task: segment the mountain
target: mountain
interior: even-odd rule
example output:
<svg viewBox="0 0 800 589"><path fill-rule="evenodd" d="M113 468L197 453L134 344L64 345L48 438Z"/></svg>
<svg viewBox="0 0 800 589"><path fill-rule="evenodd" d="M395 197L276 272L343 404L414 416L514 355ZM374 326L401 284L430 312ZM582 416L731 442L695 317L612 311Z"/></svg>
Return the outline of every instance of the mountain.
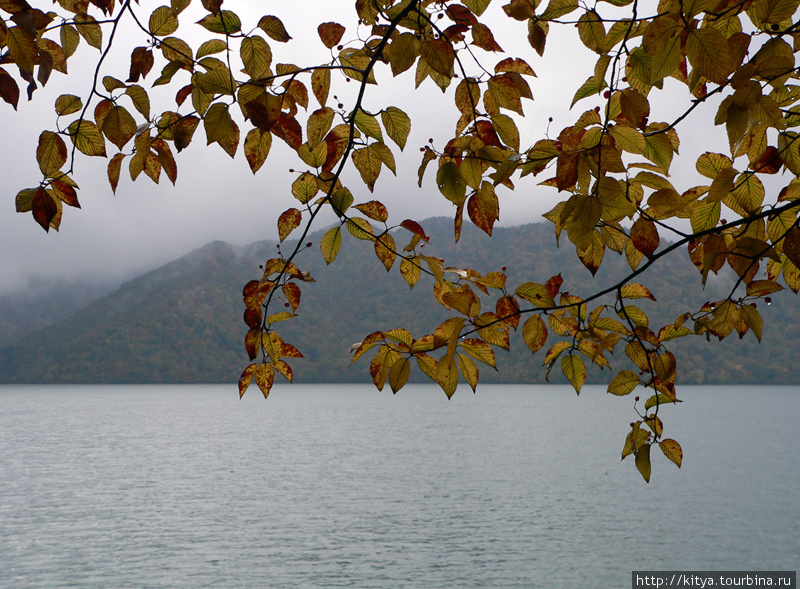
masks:
<svg viewBox="0 0 800 589"><path fill-rule="evenodd" d="M248 361L244 351L241 286L259 275L259 265L276 254L276 243L267 241L240 247L216 241L125 284L62 321L37 330L0 349L0 383L132 383L235 382ZM428 333L450 315L431 299L431 281L423 278L412 291L395 270L387 275L369 243L345 237L339 257L327 267L317 251L322 231L309 237L314 246L297 259L298 266L314 276L316 283L303 283L299 317L281 324L278 332L306 356L291 363L298 382L369 382L367 357L350 366L349 345L375 330L406 326L416 335ZM577 293L602 286L575 258L573 246L565 240L558 249L550 223L496 229L491 239L470 225L465 227L459 244L453 244L451 219L429 219L422 223L431 238L431 250L451 264L487 273L505 264L511 284L528 279L542 282L561 272L565 280L562 289ZM774 295L774 304L758 306L766 325L760 346L750 333L741 341L734 335L720 343L694 337L670 343L679 361L679 383L800 383L800 375L791 369L795 354L791 344L800 330L800 313L795 296L788 291ZM659 305L635 302L649 314L653 327L672 322L681 313L726 293L734 282L728 277L712 277L704 293L699 288L699 275L690 262L680 255L660 261L642 278L659 300ZM512 353L497 351L499 372L481 367L481 382L544 382L543 352L532 357L518 334L512 334ZM603 264L605 285L611 284L629 268L623 258L609 251ZM608 381L609 372L591 371L590 382ZM630 367L620 347L615 368ZM555 369L550 381L563 382Z"/></svg>

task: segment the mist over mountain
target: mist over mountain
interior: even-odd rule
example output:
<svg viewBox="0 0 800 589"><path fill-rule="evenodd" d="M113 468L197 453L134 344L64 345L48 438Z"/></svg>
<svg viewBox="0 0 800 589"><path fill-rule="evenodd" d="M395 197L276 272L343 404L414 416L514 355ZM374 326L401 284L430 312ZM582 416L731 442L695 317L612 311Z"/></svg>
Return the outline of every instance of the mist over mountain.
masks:
<svg viewBox="0 0 800 589"><path fill-rule="evenodd" d="M244 348L242 285L259 276L259 265L276 254L276 242L264 241L241 247L216 241L128 282L89 303L99 290L63 288L26 308L23 302L0 299L0 310L6 319L0 326L0 383L150 383L235 382L248 361ZM314 245L296 260L297 265L314 276L316 283L303 283L299 317L280 324L277 331L306 356L291 362L297 382L369 382L368 356L350 366L349 346L374 331L406 326L416 337L430 332L450 314L432 299L431 282L424 276L412 291L395 270L387 274L369 242L357 241L345 233L342 250L334 263L327 267L318 250L321 231L308 238ZM563 238L560 249L548 222L495 229L492 239L470 225L465 227L459 244L453 244L452 219L435 218L422 222L431 239L429 253L445 258L449 265L473 268L482 274L506 266L511 285L525 279L543 282L560 272L564 278L563 290L582 294L613 283L629 269L623 258L609 251L603 265L603 282L594 279L575 257L574 247ZM772 306L758 305L765 324L762 344L749 333L740 341L735 334L720 343L693 336L667 345L678 357L679 383L800 383L800 376L793 370L793 340L800 331L800 316L795 295L788 291L775 294ZM650 315L651 325L657 328L709 299L724 296L733 283L730 278L713 277L703 293L696 268L681 254L660 261L642 277L660 303L633 301ZM499 373L482 365L481 382L544 382L543 353L532 356L519 335L512 332L512 352L496 351ZM589 382L608 382L610 373L591 369ZM612 363L617 368L631 368L621 347ZM405 230L397 235L398 246L403 247L407 239ZM550 381L563 382L555 369Z"/></svg>

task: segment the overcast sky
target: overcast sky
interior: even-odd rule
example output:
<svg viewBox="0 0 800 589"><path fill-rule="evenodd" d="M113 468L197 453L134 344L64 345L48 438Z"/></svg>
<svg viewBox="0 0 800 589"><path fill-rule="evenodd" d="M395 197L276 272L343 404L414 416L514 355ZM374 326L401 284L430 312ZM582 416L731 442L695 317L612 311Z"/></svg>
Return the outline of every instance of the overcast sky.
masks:
<svg viewBox="0 0 800 589"><path fill-rule="evenodd" d="M46 88L37 90L31 103L21 98L18 112L0 102L0 114L3 118L3 140L0 146L0 169L4 194L0 206L0 293L25 287L35 280L50 277L123 280L168 262L214 239L240 244L277 237L276 218L284 209L297 204L288 191L294 176L287 172L299 162L278 139L266 164L254 177L240 149L233 161L216 144L206 148L203 129L199 127L191 146L178 155L178 182L174 188L164 176L158 186L142 175L134 184L126 174L127 159L116 195L111 192L106 176L107 159L79 157L74 178L80 186L81 211L66 207L60 232L45 233L28 214L15 214L14 198L19 189L36 186L41 178L34 156L40 131L55 128L54 99L65 92L85 96L98 52L84 43L70 62L70 77L54 73ZM387 67L378 73L378 81L387 86L370 90L365 106L376 111L393 104L412 116L412 131L403 155L392 145L397 160L398 179L384 169L371 196L358 179L348 183L358 203L377 197L389 207L393 224L407 217L422 219L436 215L451 215L454 208L437 193L432 167L421 190L416 185L419 149L432 136L442 148L457 119L452 95L455 83L444 97L429 79L414 93L413 70L393 80ZM532 141L542 137L552 115L551 135L572 122L583 111L601 103L600 99L581 101L570 114L568 106L573 94L592 72L595 59L575 41L568 45L558 42L559 31L553 33L543 60L525 43L526 24L504 18L499 1L489 9L498 13L502 25L493 29L497 42L513 56L527 59L539 77L530 81L535 101L523 101L528 116L521 131ZM315 31L318 23L334 20L348 27L344 39L352 39L356 29L352 0L296 0L291 4L263 3L284 22L294 40L286 45L270 42L275 54L273 63L290 62L301 66L330 59ZM542 176L519 183L517 191L500 190L501 205L500 224L511 225L539 220L560 198L554 189L536 187ZM105 72L125 80L131 47L147 44L145 35L127 30L117 34L121 58ZM257 23L260 13L241 7L248 4L229 0L224 6L241 14L246 30ZM141 0L143 19L162 1ZM713 111L695 114L694 128L713 117ZM144 83L149 88L164 62L159 62ZM153 112L174 108L174 101L152 105ZM356 86L339 82L341 96ZM501 58L491 55L485 58L489 69ZM183 14L182 25L198 20ZM109 158L117 148L107 142ZM684 153L688 136L682 135ZM650 121L668 120L654 115ZM169 90L170 101L176 88Z"/></svg>

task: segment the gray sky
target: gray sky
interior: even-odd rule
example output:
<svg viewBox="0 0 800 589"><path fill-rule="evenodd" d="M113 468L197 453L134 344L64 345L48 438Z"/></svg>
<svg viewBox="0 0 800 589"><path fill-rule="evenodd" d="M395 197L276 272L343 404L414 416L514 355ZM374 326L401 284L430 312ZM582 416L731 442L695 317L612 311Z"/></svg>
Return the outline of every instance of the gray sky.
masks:
<svg viewBox="0 0 800 589"><path fill-rule="evenodd" d="M41 178L34 156L40 131L55 128L54 99L65 92L86 96L98 51L83 44L70 62L70 77L54 73L46 88L37 90L31 103L22 98L17 113L6 103L0 104L4 139L0 147L0 170L3 176L4 195L0 207L0 293L25 287L33 278L62 277L78 280L102 279L123 280L167 262L217 238L239 244L277 237L276 218L287 207L298 205L288 190L294 178L287 170L300 163L278 139L264 167L254 176L250 171L240 147L233 161L216 144L206 148L204 130L199 127L192 144L178 156L178 182L174 188L164 176L158 186L142 175L134 184L127 175L127 159L116 195L112 193L106 177L107 159L80 156L74 178L80 187L81 211L66 207L60 231L46 234L28 214L15 214L14 197L19 189L36 186ZM365 106L376 111L391 104L407 111L412 118L412 130L404 154L392 145L399 169L395 179L385 167L371 196L353 171L346 182L359 203L376 197L389 207L393 224L409 217L420 219L436 215L452 215L453 207L436 191L434 168L429 169L422 190L416 184L421 147L432 136L442 148L457 119L453 98L454 83L444 97L429 79L415 93L413 70L393 79L387 67L377 75L382 87L370 89ZM583 111L602 103L600 98L581 101L570 114L568 106L574 92L592 72L595 60L577 41L559 44L560 31L553 31L543 60L526 44L526 24L508 20L501 12L502 1L491 7L502 24L493 30L497 42L513 56L525 58L540 77L529 80L535 101L523 101L527 116L519 128L531 143L545 134L548 117L554 117L550 134L556 135ZM290 10L269 2L269 10L282 19L294 39L287 45L270 42L276 57L272 61L305 65L330 59L316 32L316 24L334 19L347 27L344 40L353 38L356 29L352 0L294 0ZM516 192L498 189L501 201L500 224L511 225L540 220L542 214L564 197L551 188L536 187L545 175L519 182ZM125 80L131 47L147 43L143 33L122 32L117 39L122 57L105 72ZM262 14L246 3L229 0L224 6L240 14L247 30ZM151 95L153 113L174 107L174 87L159 105ZM331 93L344 96L355 87L335 78ZM143 19L161 1L141 0ZM699 122L713 119L713 110L695 114L695 134ZM159 61L143 85L149 88L163 65ZM485 58L487 69L503 58L476 51ZM181 15L182 26L198 19ZM650 121L669 120L654 113ZM109 158L117 148L107 142ZM684 154L688 136L682 136ZM309 110L317 108L313 97Z"/></svg>

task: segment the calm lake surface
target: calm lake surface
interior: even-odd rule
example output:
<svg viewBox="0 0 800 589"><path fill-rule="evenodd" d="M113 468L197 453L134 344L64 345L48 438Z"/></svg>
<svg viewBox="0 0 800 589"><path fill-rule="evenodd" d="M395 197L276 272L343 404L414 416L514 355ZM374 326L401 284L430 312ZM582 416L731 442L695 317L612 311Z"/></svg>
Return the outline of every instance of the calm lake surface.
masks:
<svg viewBox="0 0 800 589"><path fill-rule="evenodd" d="M798 570L800 563L800 442L800 387L682 387L682 405L662 408L665 432L683 445L684 461L680 470L654 448L652 480L645 485L630 458L619 462L628 423L633 420L632 399L607 396L604 387L585 387L580 397L562 386L483 386L476 394L461 386L450 402L437 387L411 385L396 395L360 385L276 386L266 402L254 386L240 402L235 386L8 386L0 387L0 587L17 589L92 588L384 588L629 588L631 570Z"/></svg>

